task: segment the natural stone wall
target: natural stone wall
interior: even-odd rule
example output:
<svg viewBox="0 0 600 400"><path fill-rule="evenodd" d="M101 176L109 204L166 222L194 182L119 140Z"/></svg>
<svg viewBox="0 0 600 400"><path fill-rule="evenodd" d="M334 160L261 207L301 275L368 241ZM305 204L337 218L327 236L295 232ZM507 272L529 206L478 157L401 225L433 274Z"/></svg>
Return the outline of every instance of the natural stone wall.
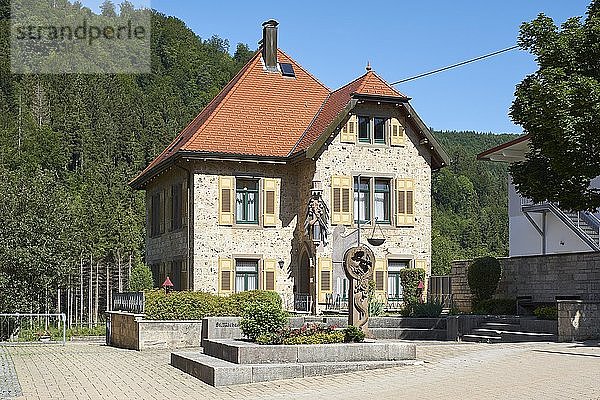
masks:
<svg viewBox="0 0 600 400"><path fill-rule="evenodd" d="M292 296L293 281L290 277L293 270L291 250L293 246L294 232L296 228L298 204L296 198L296 173L291 167L284 165L272 165L225 162L205 162L195 164L194 175L194 203L195 207L194 232L194 289L214 293L218 293L218 258L227 258L232 259L245 257L283 261L283 271L278 267L275 287L282 297L284 304L293 303ZM273 227L251 226L246 225L220 226L218 222L219 176L245 176L257 178L275 178L278 182L276 208L278 212L277 225ZM263 202L262 193L259 197ZM263 210L261 204L258 210Z"/></svg>
<svg viewBox="0 0 600 400"><path fill-rule="evenodd" d="M139 350L162 349L174 349L192 347L199 347L201 343L202 329L202 325L201 321L168 321L138 320L139 332Z"/></svg>
<svg viewBox="0 0 600 400"><path fill-rule="evenodd" d="M210 339L238 339L243 337L242 331L239 327L241 317L211 317L202 319L202 345L204 345L204 341Z"/></svg>
<svg viewBox="0 0 600 400"><path fill-rule="evenodd" d="M394 206L396 202L395 195L391 194L392 202L391 225L381 225L386 241L382 246L372 248L377 259L407 259L412 260L421 259L426 260L428 277L431 269L431 178L430 155L426 148L420 144L415 134L406 123L406 141L404 146L399 147L395 146L371 144L355 144L341 143L339 135L335 135L316 161L316 167L313 179L322 182L324 198L331 211L331 177L337 175L374 177L395 179L409 178L415 181L414 198L415 226L408 228L396 228ZM369 115L402 118L396 108L381 106L376 108L359 105L352 112L358 115ZM317 258L333 256L333 243L317 250ZM336 279L344 277L342 269L334 267L334 292ZM365 226L361 236L364 241L370 235L370 226ZM346 234L356 228L346 227ZM375 232L380 235L379 228Z"/></svg>
<svg viewBox="0 0 600 400"><path fill-rule="evenodd" d="M582 300L600 301L600 253L596 252L580 253L503 258L499 259L502 269L501 276L495 298L510 298L514 299L520 296L531 296L533 302L540 303L552 303L556 301L556 296L578 296ZM467 271L470 261L453 261L452 266L452 291L454 303L461 311L470 311L470 302L471 294L467 279Z"/></svg>
<svg viewBox="0 0 600 400"><path fill-rule="evenodd" d="M515 298L519 296L532 296L532 302L555 302L555 296L579 296L581 300L589 300L600 301L600 253L579 253L538 256L515 257L500 259L502 272L496 297Z"/></svg>
<svg viewBox="0 0 600 400"><path fill-rule="evenodd" d="M580 341L595 339L600 339L600 302L585 301L562 300L558 302L558 329L559 341L563 342Z"/></svg>
<svg viewBox="0 0 600 400"><path fill-rule="evenodd" d="M151 237L151 199L154 194L163 190L170 190L172 185L179 182L187 181L187 176L185 171L180 168L171 168L156 179L149 183L146 192L146 264L151 265L185 259L187 258L187 226L185 225L180 229L173 231L168 229L169 210L165 210L165 223L164 233L155 237ZM182 201L187 201L187 193L182 193Z"/></svg>
<svg viewBox="0 0 600 400"><path fill-rule="evenodd" d="M470 312L472 307L472 294L469 287L467 277L467 272L470 261L462 260L460 261L453 261L451 268L451 291L454 305L460 312Z"/></svg>

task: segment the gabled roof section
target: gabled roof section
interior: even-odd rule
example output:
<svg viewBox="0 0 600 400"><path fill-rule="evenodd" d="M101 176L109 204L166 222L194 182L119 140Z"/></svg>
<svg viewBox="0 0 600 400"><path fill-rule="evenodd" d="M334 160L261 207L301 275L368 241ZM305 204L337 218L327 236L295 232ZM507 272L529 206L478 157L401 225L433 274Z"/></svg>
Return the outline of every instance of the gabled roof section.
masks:
<svg viewBox="0 0 600 400"><path fill-rule="evenodd" d="M418 117L408 102L409 98L393 88L373 71L369 70L359 78L332 92L281 50L277 51L278 62L292 64L296 77L283 76L280 72L270 72L265 69L260 48L253 57L223 89L147 168L129 184L135 188L141 187L150 179L181 157L204 159L214 157L230 159L246 159L286 163L290 158L305 152L308 156L320 148L359 101L373 101L403 104L409 114L414 114L418 132L429 140L434 158L432 165L436 169L448 164L448 158L426 127Z"/></svg>
<svg viewBox="0 0 600 400"><path fill-rule="evenodd" d="M134 186L139 186L151 175L177 153L200 154L204 153L273 158L286 157L305 131L330 93L329 89L283 52L278 49L278 62L292 64L296 77L286 77L279 73L265 71L260 48L255 55L225 87L146 169L130 183Z"/></svg>
<svg viewBox="0 0 600 400"><path fill-rule="evenodd" d="M299 141L290 154L291 155L307 149L332 125L334 129L341 122L353 106L351 102L353 95L381 96L397 98L398 100L407 101L407 97L393 88L373 71L369 71L362 76L340 88L330 94L309 127ZM345 110L344 115L339 114Z"/></svg>
<svg viewBox="0 0 600 400"><path fill-rule="evenodd" d="M360 85L356 88L355 93L359 94L372 95L377 95L395 97L402 97L406 98L406 96L401 93L389 85L389 84L373 71L369 71L355 81L349 84L350 85L358 83Z"/></svg>

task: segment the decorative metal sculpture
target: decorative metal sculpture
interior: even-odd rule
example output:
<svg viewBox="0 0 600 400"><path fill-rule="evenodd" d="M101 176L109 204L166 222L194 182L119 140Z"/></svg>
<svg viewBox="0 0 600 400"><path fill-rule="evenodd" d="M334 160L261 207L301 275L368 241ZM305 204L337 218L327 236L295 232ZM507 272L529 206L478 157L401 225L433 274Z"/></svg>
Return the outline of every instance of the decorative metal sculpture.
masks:
<svg viewBox="0 0 600 400"><path fill-rule="evenodd" d="M311 238L315 242L320 242L325 246L328 242L328 235L327 222L329 219L329 211L321 196L321 192L317 190L313 190L308 203L305 221L305 231L307 236Z"/></svg>
<svg viewBox="0 0 600 400"><path fill-rule="evenodd" d="M353 325L359 328L367 334L368 328L368 300L369 282L373 277L375 257L371 249L363 245L359 245L346 251L344 258L344 267L346 275L350 281L349 296L349 325Z"/></svg>

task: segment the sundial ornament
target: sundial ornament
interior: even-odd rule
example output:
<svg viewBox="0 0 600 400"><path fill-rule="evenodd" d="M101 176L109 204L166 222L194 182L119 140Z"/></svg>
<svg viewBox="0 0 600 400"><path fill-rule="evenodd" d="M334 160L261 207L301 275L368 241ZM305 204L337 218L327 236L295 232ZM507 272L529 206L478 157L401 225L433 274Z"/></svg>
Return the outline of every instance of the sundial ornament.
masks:
<svg viewBox="0 0 600 400"><path fill-rule="evenodd" d="M359 245L348 249L344 257L344 267L346 275L350 282L349 295L349 325L353 325L359 328L366 333L368 329L368 303L369 281L372 280L375 262L375 256L371 249L363 245Z"/></svg>

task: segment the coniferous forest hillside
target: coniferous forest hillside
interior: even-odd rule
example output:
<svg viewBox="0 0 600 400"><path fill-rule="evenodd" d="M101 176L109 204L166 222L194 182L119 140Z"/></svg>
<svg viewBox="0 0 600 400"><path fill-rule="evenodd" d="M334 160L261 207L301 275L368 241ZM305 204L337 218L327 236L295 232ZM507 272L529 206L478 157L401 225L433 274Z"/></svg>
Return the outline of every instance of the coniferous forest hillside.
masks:
<svg viewBox="0 0 600 400"><path fill-rule="evenodd" d="M154 12L152 19L152 75L11 75L9 55L9 1L0 0L0 194L0 312L49 312L59 288L79 287L82 297L86 283L80 281L81 271L95 271L95 281L124 266L142 262L145 233L144 193L133 191L127 185L210 100L225 85L254 53L242 43L231 52L228 41L217 36L206 39L199 38L180 20ZM449 271L449 260L487 254L506 255L507 249L506 166L475 161L477 153L512 138L505 135L480 134L472 132L435 132L453 160L453 164L434 175L433 196L435 201L433 224L434 274Z"/></svg>

